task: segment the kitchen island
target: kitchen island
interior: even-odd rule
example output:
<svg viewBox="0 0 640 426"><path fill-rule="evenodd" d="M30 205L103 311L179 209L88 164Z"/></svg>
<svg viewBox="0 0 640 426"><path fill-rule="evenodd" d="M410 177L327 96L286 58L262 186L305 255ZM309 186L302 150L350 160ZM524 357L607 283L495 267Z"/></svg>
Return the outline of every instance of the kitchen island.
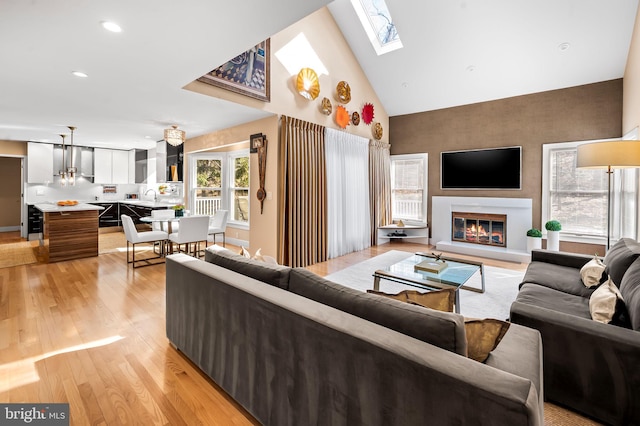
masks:
<svg viewBox="0 0 640 426"><path fill-rule="evenodd" d="M41 236L41 245L45 247L44 240L48 238L48 256L49 262L54 262L96 256L98 255L98 213L103 207L85 203L81 203L71 206L60 206L50 203L43 203L34 205L38 210L42 211L44 225Z"/></svg>

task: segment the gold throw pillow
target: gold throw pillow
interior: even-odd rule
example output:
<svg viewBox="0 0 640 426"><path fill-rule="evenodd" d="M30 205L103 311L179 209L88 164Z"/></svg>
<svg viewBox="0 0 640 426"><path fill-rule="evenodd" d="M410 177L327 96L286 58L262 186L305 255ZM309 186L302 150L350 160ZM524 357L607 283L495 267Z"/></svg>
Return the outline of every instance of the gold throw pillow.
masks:
<svg viewBox="0 0 640 426"><path fill-rule="evenodd" d="M395 299L400 301L418 305L436 310L447 312L453 312L453 309L455 301L455 289L441 289L423 293L413 290L405 290L396 294L392 294L371 290L367 290L366 292Z"/></svg>
<svg viewBox="0 0 640 426"><path fill-rule="evenodd" d="M468 350L468 357L480 362L484 362L488 357L490 352L495 349L506 333L511 323L494 319L473 319L471 320L465 320L465 327Z"/></svg>

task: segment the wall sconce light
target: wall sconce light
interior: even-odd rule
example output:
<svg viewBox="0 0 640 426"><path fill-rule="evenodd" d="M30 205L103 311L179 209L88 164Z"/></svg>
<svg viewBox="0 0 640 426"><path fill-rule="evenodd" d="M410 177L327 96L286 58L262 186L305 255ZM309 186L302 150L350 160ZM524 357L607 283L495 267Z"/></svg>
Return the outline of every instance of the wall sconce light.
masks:
<svg viewBox="0 0 640 426"><path fill-rule="evenodd" d="M308 100L312 100L316 99L320 92L320 88L318 76L314 70L310 68L302 68L297 76L296 83L296 88L299 94Z"/></svg>

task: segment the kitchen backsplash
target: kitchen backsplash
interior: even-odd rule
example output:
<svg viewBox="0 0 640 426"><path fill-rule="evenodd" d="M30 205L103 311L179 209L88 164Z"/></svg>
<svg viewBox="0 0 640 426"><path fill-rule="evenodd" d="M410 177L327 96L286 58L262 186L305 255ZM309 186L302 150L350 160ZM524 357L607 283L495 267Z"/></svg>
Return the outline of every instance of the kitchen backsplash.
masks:
<svg viewBox="0 0 640 426"><path fill-rule="evenodd" d="M56 184L42 185L44 184L27 184L27 190L25 196L25 202L28 204L33 204L45 202L52 202L70 199L88 202L95 201L110 201L125 200L127 194L138 194L138 199L149 200L155 199L153 191L149 191L148 195L143 195L150 189L155 190L159 198L164 198L168 196L179 199L183 199L182 183L178 184L171 184L173 188L173 192L160 195L160 186L165 184L159 183L154 185L138 184L100 185L86 182L77 182L75 186L62 187ZM113 187L115 187L115 192L111 192ZM104 187L108 187L105 193Z"/></svg>

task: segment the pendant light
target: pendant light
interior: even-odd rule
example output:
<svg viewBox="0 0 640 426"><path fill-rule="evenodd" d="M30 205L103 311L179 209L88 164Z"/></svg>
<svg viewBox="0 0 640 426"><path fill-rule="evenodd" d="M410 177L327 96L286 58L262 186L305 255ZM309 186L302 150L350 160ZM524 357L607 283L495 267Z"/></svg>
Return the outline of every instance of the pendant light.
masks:
<svg viewBox="0 0 640 426"><path fill-rule="evenodd" d="M64 134L59 134L62 138L62 168L59 172L60 178L60 183L62 186L66 186L67 182L67 175L65 159L65 139L66 135Z"/></svg>
<svg viewBox="0 0 640 426"><path fill-rule="evenodd" d="M172 146L176 146L180 145L185 142L186 138L185 131L179 130L177 125L172 125L172 129L164 129L164 140Z"/></svg>
<svg viewBox="0 0 640 426"><path fill-rule="evenodd" d="M67 173L68 181L71 186L75 185L77 170L75 166L74 160L73 145L73 140L74 130L77 128L73 126L66 126L71 130L70 145L70 159L69 166L67 169Z"/></svg>

